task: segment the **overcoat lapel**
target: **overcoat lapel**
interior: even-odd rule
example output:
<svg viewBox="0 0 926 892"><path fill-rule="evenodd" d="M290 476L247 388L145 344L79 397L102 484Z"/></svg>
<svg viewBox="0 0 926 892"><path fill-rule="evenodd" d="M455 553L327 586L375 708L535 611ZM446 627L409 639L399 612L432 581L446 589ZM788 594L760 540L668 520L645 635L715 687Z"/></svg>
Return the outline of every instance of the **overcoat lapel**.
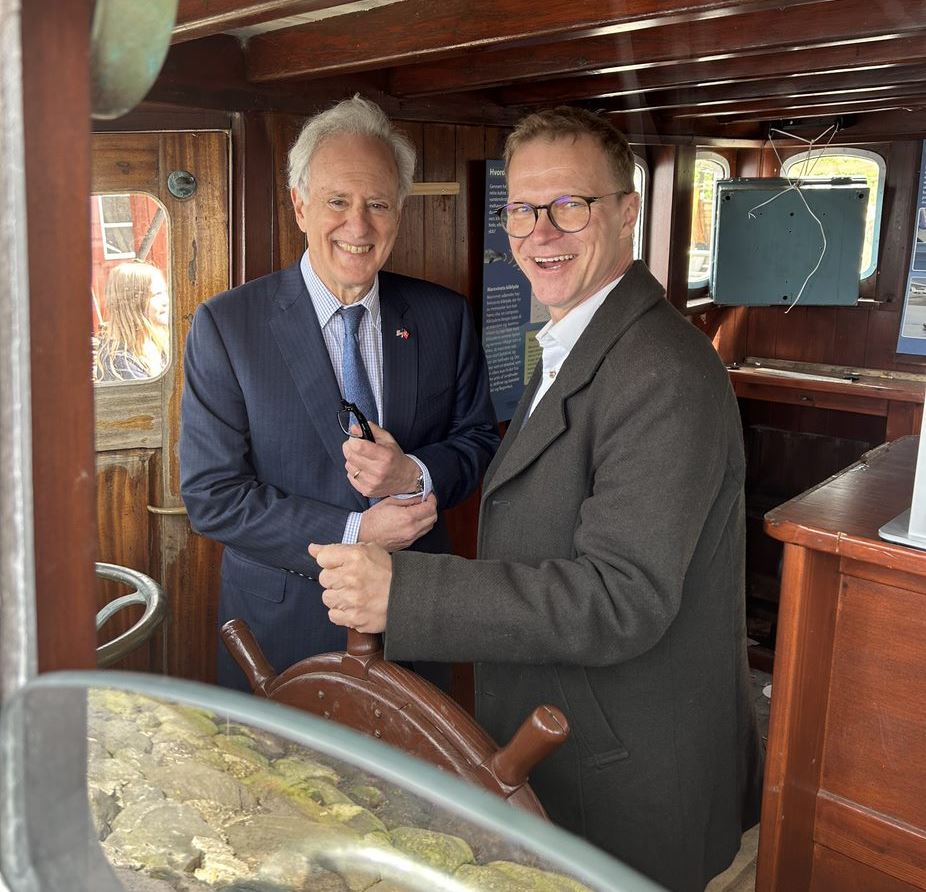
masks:
<svg viewBox="0 0 926 892"><path fill-rule="evenodd" d="M532 464L567 428L565 404L570 397L589 383L610 348L636 320L664 296L662 287L641 262L636 261L598 309L566 360L554 384L547 392L525 425L523 421L539 383L540 369L535 369L530 386L523 395L502 445L487 473L484 484L483 499Z"/></svg>
<svg viewBox="0 0 926 892"><path fill-rule="evenodd" d="M413 309L400 292L384 277L380 277L380 304L383 364L383 377L384 425L400 445L408 442L413 426L417 402L419 333L416 327Z"/></svg>
<svg viewBox="0 0 926 892"><path fill-rule="evenodd" d="M299 265L297 264L282 271L280 284L274 299L274 307L269 324L308 414L335 467L342 468L344 460L342 446L345 438L338 424L336 414L340 403L341 395L313 305L305 285ZM369 507L369 502L352 488L347 486L355 495L359 511Z"/></svg>
<svg viewBox="0 0 926 892"><path fill-rule="evenodd" d="M483 478L483 493L489 491L494 473L504 461L507 454L524 424L524 420L540 382L542 371L542 363L538 362L535 367L530 381L526 387L511 419L505 436L489 465Z"/></svg>

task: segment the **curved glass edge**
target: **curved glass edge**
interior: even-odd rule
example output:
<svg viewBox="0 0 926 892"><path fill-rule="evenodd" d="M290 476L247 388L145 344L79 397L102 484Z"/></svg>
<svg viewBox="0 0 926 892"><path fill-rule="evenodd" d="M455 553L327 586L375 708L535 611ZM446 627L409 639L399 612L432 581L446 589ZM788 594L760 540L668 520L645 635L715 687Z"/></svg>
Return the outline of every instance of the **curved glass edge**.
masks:
<svg viewBox="0 0 926 892"><path fill-rule="evenodd" d="M425 800L436 801L467 819L542 855L547 861L594 888L616 892L658 892L662 888L589 843L563 829L547 823L427 763L352 730L286 706L247 694L193 681L117 671L63 671L39 675L16 693L14 699L20 699L36 688L87 690L91 688L110 688L160 698L226 714L234 720L250 724L349 763L414 792ZM4 743L9 734L5 709L0 722Z"/></svg>

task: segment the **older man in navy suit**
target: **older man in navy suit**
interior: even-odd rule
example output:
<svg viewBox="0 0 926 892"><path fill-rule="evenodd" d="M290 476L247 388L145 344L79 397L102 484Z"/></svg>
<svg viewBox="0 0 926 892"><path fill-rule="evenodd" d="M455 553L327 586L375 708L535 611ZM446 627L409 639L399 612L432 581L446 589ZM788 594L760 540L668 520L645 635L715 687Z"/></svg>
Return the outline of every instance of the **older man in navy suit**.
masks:
<svg viewBox="0 0 926 892"><path fill-rule="evenodd" d="M345 647L346 631L330 623L317 580L318 568L306 550L309 542L375 543L390 552L408 548L437 553L449 551L449 541L437 511L458 504L475 490L499 442L484 358L465 299L446 288L380 271L394 245L403 201L410 191L416 150L374 104L356 96L309 120L289 154L289 182L296 219L308 242L300 263L216 296L199 307L187 341L180 452L182 494L194 529L224 544L219 622L239 616L250 625L272 665L279 671L309 655ZM221 685L247 689L243 674L220 646L218 679ZM361 439L356 414L343 425L342 399L354 404L367 419L375 441Z"/></svg>

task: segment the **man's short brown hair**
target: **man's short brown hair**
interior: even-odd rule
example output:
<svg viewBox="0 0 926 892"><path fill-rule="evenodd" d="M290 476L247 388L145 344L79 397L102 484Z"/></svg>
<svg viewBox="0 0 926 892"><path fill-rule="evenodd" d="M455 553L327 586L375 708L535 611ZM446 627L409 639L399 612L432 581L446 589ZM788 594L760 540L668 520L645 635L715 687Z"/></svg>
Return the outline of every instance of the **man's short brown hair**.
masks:
<svg viewBox="0 0 926 892"><path fill-rule="evenodd" d="M526 143L536 139L552 140L570 136L574 139L587 134L597 141L606 154L619 187L627 191L633 191L635 162L634 156L625 136L604 118L584 109L567 106L561 106L528 115L518 123L514 130L507 138L504 151L505 170L507 175L513 154Z"/></svg>

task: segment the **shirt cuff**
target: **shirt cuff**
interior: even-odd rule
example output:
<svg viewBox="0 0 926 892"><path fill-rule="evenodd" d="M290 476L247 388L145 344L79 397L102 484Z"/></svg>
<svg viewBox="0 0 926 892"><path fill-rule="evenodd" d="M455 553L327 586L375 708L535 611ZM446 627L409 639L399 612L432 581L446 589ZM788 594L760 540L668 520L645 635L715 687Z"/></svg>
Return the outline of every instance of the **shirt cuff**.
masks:
<svg viewBox="0 0 926 892"><path fill-rule="evenodd" d="M422 461L413 455L409 454L406 456L410 458L418 465L423 477L423 491L420 493L395 494L392 498L403 499L415 499L420 497L421 502L427 499L433 489L433 485L431 477L427 468Z"/></svg>
<svg viewBox="0 0 926 892"><path fill-rule="evenodd" d="M359 532L362 516L361 512L351 512L348 517L344 532L342 539L342 544L356 544L358 541Z"/></svg>

